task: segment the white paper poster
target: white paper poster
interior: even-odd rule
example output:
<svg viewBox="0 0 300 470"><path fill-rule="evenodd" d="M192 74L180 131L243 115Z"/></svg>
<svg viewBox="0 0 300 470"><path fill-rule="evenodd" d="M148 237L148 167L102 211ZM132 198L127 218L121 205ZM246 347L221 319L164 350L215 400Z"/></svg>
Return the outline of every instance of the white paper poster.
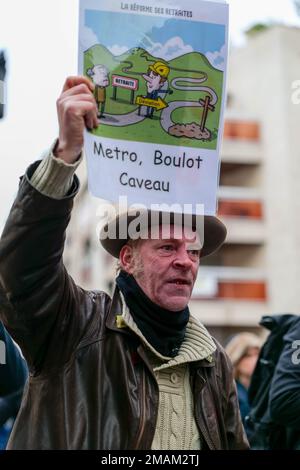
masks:
<svg viewBox="0 0 300 470"><path fill-rule="evenodd" d="M219 155L223 126L228 40L228 5L224 3L194 0L168 0L155 3L145 0L136 3L105 0L80 0L79 55L79 73L88 77L94 82L99 121L99 128L85 134L85 149L88 165L89 188L93 195L115 202L120 195L127 196L129 204L140 203L148 207L152 204L204 204L205 214L214 215L216 211L216 198L219 176Z"/></svg>

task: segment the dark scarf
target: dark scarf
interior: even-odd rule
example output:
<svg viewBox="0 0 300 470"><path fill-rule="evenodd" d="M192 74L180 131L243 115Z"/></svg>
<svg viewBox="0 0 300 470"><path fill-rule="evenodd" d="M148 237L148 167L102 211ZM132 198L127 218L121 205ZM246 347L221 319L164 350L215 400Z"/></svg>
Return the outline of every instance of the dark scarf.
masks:
<svg viewBox="0 0 300 470"><path fill-rule="evenodd" d="M126 303L135 322L143 335L152 346L161 354L168 357L174 357L176 356L185 336L186 327L189 317L189 311L188 307L181 311L174 312L164 309L151 301L139 286L133 276L123 271L121 271L116 280L117 285L125 298Z"/></svg>

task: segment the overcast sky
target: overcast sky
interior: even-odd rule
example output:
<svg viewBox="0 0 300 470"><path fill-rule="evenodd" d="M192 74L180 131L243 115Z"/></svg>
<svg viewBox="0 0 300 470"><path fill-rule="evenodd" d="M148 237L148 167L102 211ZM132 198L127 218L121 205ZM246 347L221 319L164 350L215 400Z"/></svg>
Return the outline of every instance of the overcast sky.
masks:
<svg viewBox="0 0 300 470"><path fill-rule="evenodd" d="M76 74L77 66L77 42L78 0L24 0L0 0L0 49L5 48L8 58L7 113L5 119L0 121L0 232L17 188L18 179L28 164L37 159L51 143L57 134L56 107L55 103L63 84L65 77L71 74ZM243 45L243 32L246 28L259 21L273 20L300 26L300 20L296 15L291 0L229 0L230 8L230 41L236 45Z"/></svg>

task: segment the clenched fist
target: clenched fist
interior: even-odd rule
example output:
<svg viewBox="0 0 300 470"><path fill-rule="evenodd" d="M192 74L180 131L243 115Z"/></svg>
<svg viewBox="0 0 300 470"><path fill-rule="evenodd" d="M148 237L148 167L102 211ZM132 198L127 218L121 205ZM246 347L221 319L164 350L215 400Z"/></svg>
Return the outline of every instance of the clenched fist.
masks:
<svg viewBox="0 0 300 470"><path fill-rule="evenodd" d="M97 110L96 102L93 95L94 85L90 80L83 76L73 76L67 78L60 96L57 101L57 109L59 125L59 138L56 146L54 150L54 155L68 163L74 163L78 158L83 146L83 135L85 127L92 129L98 127Z"/></svg>

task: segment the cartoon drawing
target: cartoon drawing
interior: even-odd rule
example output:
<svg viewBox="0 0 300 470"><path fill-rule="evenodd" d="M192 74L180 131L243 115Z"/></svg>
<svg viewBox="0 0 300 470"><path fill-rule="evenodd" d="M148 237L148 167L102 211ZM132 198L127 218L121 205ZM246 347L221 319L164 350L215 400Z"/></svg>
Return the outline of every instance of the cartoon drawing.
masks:
<svg viewBox="0 0 300 470"><path fill-rule="evenodd" d="M105 118L104 113L106 98L106 89L109 85L109 74L108 70L105 65L99 64L100 65L95 65L87 71L87 75L91 78L95 86L94 94L98 109L98 118Z"/></svg>
<svg viewBox="0 0 300 470"><path fill-rule="evenodd" d="M141 34L124 27L124 17L121 13L92 11L86 17L86 27L96 32L99 40L84 51L83 66L84 72L91 77L96 86L99 111L102 117L105 109L105 122L94 131L95 136L170 145L177 145L216 150L219 137L219 133L226 54L226 43L225 26L212 23L187 21L173 19L163 22L157 18L151 18L152 29L149 29L149 18L138 15L134 21L139 22ZM102 81L97 79L99 67L105 67L102 71ZM103 29L98 28L98 24L102 24ZM108 69L111 73L109 82Z"/></svg>
<svg viewBox="0 0 300 470"><path fill-rule="evenodd" d="M149 66L148 73L141 76L146 80L147 94L144 98L151 100L157 100L160 94L173 93L173 91L168 89L161 90L167 80L170 70L169 66L161 61L156 61L154 64ZM151 106L151 102L147 105L147 101L142 102L146 107L146 117L152 118L154 111L157 107L156 103L152 103L156 106ZM160 100L159 104L163 103L166 108L166 103L162 100ZM140 113L141 105L139 109L139 115ZM162 109L162 106L159 106L159 109Z"/></svg>

